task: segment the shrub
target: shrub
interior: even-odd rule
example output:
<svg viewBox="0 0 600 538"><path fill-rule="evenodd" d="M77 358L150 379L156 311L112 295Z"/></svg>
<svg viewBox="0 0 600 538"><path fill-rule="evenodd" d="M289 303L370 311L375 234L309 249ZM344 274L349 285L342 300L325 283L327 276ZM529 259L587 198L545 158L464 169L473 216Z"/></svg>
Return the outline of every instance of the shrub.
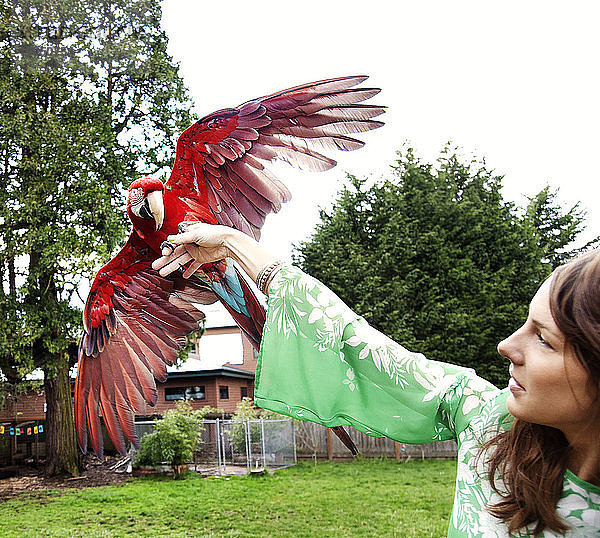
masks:
<svg viewBox="0 0 600 538"><path fill-rule="evenodd" d="M143 437L141 441L141 446L135 460L135 465L151 465L168 464L174 466L191 462L195 451L199 449L201 442L200 436L203 429L201 421L204 416L213 410L208 407L198 410L193 410L190 404L186 401L176 402L176 408L168 411L156 423L153 432Z"/></svg>

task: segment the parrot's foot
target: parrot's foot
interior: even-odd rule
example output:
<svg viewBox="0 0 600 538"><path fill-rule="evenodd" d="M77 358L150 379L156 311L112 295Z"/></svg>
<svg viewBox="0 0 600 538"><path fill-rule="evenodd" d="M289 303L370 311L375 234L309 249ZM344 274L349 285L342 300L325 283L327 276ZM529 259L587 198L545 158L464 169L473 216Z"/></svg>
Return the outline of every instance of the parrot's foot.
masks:
<svg viewBox="0 0 600 538"><path fill-rule="evenodd" d="M199 223L196 221L183 221L178 224L178 230L180 234L188 231L190 225L197 224Z"/></svg>
<svg viewBox="0 0 600 538"><path fill-rule="evenodd" d="M171 243L167 241L164 241L160 244L161 252L165 247L170 249L170 253L168 254L172 254L174 252L175 248L175 246Z"/></svg>

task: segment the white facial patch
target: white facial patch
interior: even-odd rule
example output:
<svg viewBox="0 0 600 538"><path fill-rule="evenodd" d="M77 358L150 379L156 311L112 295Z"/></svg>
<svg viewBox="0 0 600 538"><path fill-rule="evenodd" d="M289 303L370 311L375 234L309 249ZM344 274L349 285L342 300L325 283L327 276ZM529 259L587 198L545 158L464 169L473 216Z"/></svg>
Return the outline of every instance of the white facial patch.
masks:
<svg viewBox="0 0 600 538"><path fill-rule="evenodd" d="M143 197L143 189L141 188L135 188L131 190L130 189L129 198L130 196L130 201L132 205L136 205L140 203L142 201Z"/></svg>

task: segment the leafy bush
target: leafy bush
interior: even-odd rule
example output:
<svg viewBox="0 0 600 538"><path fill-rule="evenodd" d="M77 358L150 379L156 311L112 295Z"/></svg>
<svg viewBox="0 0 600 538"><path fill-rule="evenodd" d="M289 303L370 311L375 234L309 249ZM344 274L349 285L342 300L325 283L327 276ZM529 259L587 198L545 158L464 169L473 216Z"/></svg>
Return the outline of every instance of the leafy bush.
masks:
<svg viewBox="0 0 600 538"><path fill-rule="evenodd" d="M232 420L239 421L243 421L248 419L253 420L258 419L260 415L260 409L255 406L250 398L244 397L236 406L236 408L232 416Z"/></svg>
<svg viewBox="0 0 600 538"><path fill-rule="evenodd" d="M194 453L201 445L200 433L204 430L201 421L205 415L213 410L208 407L198 410L193 410L190 404L186 401L176 402L176 408L166 412L161 419L156 422L153 432L143 437L141 441L141 446L135 461L135 465L157 465L161 464L180 465L192 461Z"/></svg>
<svg viewBox="0 0 600 538"><path fill-rule="evenodd" d="M267 420L272 419L270 420L288 418L283 415L269 410L256 407L250 398L245 397L236 405L236 409L232 416L232 420L239 421L248 420L246 419L255 420L261 418Z"/></svg>
<svg viewBox="0 0 600 538"><path fill-rule="evenodd" d="M257 420L261 419L270 420L287 418L280 414L269 410L257 408L251 399L247 398L243 398L237 405L235 411L232 416L232 420L240 423L233 425L230 440L237 452L246 453L246 442L244 424L245 420ZM250 426L250 435L252 442L257 442L261 437L261 428L259 423L252 423Z"/></svg>

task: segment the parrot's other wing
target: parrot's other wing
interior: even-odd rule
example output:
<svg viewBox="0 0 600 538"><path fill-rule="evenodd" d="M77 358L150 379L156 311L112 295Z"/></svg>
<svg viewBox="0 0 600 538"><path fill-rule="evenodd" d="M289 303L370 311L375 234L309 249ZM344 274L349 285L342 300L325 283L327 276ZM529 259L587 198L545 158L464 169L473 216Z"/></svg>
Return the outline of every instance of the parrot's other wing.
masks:
<svg viewBox="0 0 600 538"><path fill-rule="evenodd" d="M92 446L97 456L102 458L103 448L100 412L115 447L123 454L126 450L123 433L136 447L140 445L134 427L134 413L144 412L146 404L153 406L157 398L155 378L164 382L167 377L167 366L175 363L178 351L185 343L185 336L199 327L199 322L205 315L193 305L214 303L217 298L209 287L197 278L184 279L179 275L162 277L150 267L155 255L132 233L123 249L101 269L93 282L84 312L84 333L80 342L78 368L75 392L75 417L77 440L83 452L87 451L88 428Z"/></svg>
<svg viewBox="0 0 600 538"><path fill-rule="evenodd" d="M360 104L380 92L377 88L353 88L366 80L367 76L351 76L325 80L302 85L249 101L235 108L221 110L203 118L187 129L179 137L174 168L165 188L173 190L192 207L196 204L209 209L219 223L234 227L258 239L266 214L280 210L282 204L290 199L290 191L264 167L264 162L283 161L299 168L324 172L337 164L316 150L352 150L362 147L365 143L347 135L380 127L384 123L371 119L384 113L385 107Z"/></svg>

